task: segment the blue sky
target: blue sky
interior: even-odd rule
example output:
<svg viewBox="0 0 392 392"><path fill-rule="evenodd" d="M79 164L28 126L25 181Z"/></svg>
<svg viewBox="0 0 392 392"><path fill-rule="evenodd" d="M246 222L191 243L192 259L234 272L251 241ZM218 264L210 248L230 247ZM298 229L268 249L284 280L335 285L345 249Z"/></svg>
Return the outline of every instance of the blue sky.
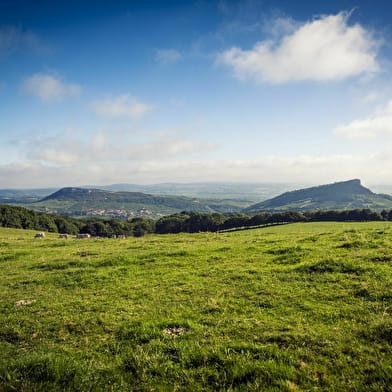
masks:
<svg viewBox="0 0 392 392"><path fill-rule="evenodd" d="M365 184L391 184L392 160L392 30L390 22L392 4L385 1L283 1L252 0L246 1L69 1L65 2L1 0L0 8L0 188L52 187L91 184L217 181L324 183L360 177Z"/></svg>

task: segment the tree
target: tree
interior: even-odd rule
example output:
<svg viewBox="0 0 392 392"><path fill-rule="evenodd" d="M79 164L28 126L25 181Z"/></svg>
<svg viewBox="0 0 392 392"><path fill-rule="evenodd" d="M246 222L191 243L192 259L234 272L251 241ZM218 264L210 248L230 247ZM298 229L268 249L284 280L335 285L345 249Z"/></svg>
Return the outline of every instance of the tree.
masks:
<svg viewBox="0 0 392 392"><path fill-rule="evenodd" d="M155 230L155 223L152 219L134 218L130 221L133 227L133 234L135 237L139 237L143 236L148 233L153 233Z"/></svg>
<svg viewBox="0 0 392 392"><path fill-rule="evenodd" d="M188 231L187 230L185 223L189 218L189 215L186 213L179 214L175 214L168 216L163 217L159 219L156 223L155 228L155 232L158 234L181 233L180 232Z"/></svg>
<svg viewBox="0 0 392 392"><path fill-rule="evenodd" d="M67 234L65 233L72 234L76 234L79 232L79 228L69 219L68 219L61 217L55 217L54 221L57 227L57 231L60 233Z"/></svg>

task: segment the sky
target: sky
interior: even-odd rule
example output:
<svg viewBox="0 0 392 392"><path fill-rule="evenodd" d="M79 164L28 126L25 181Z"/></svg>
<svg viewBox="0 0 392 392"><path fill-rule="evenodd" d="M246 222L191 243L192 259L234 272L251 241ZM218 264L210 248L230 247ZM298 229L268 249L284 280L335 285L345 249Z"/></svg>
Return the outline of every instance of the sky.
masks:
<svg viewBox="0 0 392 392"><path fill-rule="evenodd" d="M166 182L239 182L320 184L358 178L366 185L392 185L392 26L390 21L392 2L384 0L332 0L327 2L279 0L109 1L104 0L86 1L0 0L0 188L33 188L127 183L150 184Z"/></svg>

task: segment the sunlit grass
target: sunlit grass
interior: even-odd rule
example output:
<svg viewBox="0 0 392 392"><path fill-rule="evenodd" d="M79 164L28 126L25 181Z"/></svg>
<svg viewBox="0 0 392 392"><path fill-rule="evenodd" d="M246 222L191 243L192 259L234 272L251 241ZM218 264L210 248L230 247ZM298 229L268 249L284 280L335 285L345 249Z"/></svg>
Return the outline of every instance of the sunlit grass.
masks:
<svg viewBox="0 0 392 392"><path fill-rule="evenodd" d="M151 236L140 238L118 239L64 240L51 233L44 239L33 239L33 232L0 228L0 312L0 390L15 391L282 391L309 390L338 391L388 391L392 382L392 224L388 222L369 223L305 223L223 234L210 233ZM19 300L33 300L29 305L16 306Z"/></svg>

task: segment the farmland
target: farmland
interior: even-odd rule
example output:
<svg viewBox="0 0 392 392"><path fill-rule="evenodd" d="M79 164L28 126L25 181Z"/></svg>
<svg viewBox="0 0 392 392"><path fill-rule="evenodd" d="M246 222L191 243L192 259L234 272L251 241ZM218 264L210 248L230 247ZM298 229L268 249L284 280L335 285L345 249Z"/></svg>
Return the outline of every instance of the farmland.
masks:
<svg viewBox="0 0 392 392"><path fill-rule="evenodd" d="M34 231L0 228L0 390L9 391L346 391L388 391L392 381L392 222L366 223L301 223L226 233L158 235L124 239L60 239L54 233L43 239L33 239Z"/></svg>

